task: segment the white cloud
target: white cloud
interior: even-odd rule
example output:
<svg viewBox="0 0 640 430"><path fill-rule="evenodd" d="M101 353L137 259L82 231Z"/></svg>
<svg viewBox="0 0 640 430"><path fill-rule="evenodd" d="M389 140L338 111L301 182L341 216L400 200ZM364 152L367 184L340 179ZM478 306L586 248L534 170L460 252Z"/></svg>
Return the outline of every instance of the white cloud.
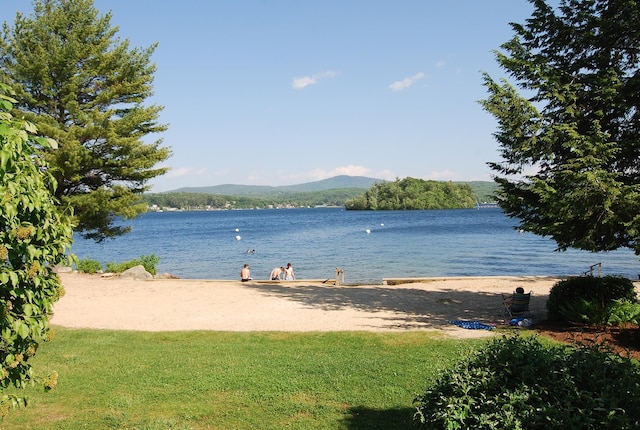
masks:
<svg viewBox="0 0 640 430"><path fill-rule="evenodd" d="M394 181L397 177L397 175L393 172L389 170L382 170L371 175L377 179L381 179L389 181Z"/></svg>
<svg viewBox="0 0 640 430"><path fill-rule="evenodd" d="M199 187L217 185L222 183L243 184L247 184L245 179L237 176L237 170L228 168L220 169L213 169L205 167L181 167L177 168L172 168L164 175L154 178L148 182L153 187L151 192L161 192L169 190L173 190L184 187Z"/></svg>
<svg viewBox="0 0 640 430"><path fill-rule="evenodd" d="M179 178L189 176L202 176L207 174L207 168L203 168L181 167L181 168L174 169L172 168L165 176L169 178Z"/></svg>
<svg viewBox="0 0 640 430"><path fill-rule="evenodd" d="M293 79L292 84L293 89L298 90L306 88L308 86L317 84L319 80L323 79L332 78L337 76L337 72L333 71L326 71L324 72L316 73L310 76L298 77Z"/></svg>
<svg viewBox="0 0 640 430"><path fill-rule="evenodd" d="M455 59L457 55L453 54L449 54L442 58L435 63L435 67L437 68L441 68L445 66L448 66L450 61Z"/></svg>
<svg viewBox="0 0 640 430"><path fill-rule="evenodd" d="M429 173L425 179L436 180L446 181L450 180L453 181L458 180L459 176L456 172L451 171L447 170L442 170L444 171L433 171Z"/></svg>
<svg viewBox="0 0 640 430"><path fill-rule="evenodd" d="M404 79L400 81L396 81L389 85L389 89L393 91L400 91L408 88L413 85L418 81L426 77L426 76L422 71L410 77Z"/></svg>
<svg viewBox="0 0 640 430"><path fill-rule="evenodd" d="M312 179L316 180L320 180L329 178L340 175L357 176L367 176L371 173L370 169L363 166L351 165L345 166L340 166L330 170L316 169L312 170L309 175Z"/></svg>

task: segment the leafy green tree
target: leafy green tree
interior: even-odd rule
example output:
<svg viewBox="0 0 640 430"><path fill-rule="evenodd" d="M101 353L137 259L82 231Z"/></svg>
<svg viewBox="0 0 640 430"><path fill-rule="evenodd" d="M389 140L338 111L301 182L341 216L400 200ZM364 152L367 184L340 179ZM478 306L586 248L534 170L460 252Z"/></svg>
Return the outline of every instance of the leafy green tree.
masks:
<svg viewBox="0 0 640 430"><path fill-rule="evenodd" d="M414 210L468 208L473 207L476 200L473 190L469 184L456 184L448 182L429 181L409 177L390 182L376 183L362 195L345 202L346 210Z"/></svg>
<svg viewBox="0 0 640 430"><path fill-rule="evenodd" d="M515 36L496 52L497 63L507 72L508 78L496 81L484 73L484 82L490 96L480 103L499 121L495 137L500 145L502 161L487 163L498 174L495 179L499 185L498 202L508 215L520 220L520 228L555 240L559 249L576 248L591 251L604 251L627 247L640 254L640 70L640 6L637 0L562 0L556 9L543 0L530 0L534 7L533 15L523 24L511 23Z"/></svg>
<svg viewBox="0 0 640 430"><path fill-rule="evenodd" d="M20 101L16 106L22 117L36 125L41 134L59 141L59 150L48 152L47 158L58 185L54 193L62 204L73 206L78 230L86 237L99 241L125 233L127 229L115 225L115 217L133 218L147 209L141 201L140 195L148 189L148 180L166 172L166 168L153 167L169 157L171 151L161 146L161 140L146 144L143 139L148 135L165 131L167 127L157 122L161 106L143 104L151 94L155 65L149 60L157 44L144 49L130 49L128 39L121 41L116 35L119 27L110 27L111 13L99 16L91 0L34 0L34 13L28 17L17 13L13 27L4 23L0 45L0 80L12 86Z"/></svg>
<svg viewBox="0 0 640 430"><path fill-rule="evenodd" d="M73 230L70 217L57 207L57 202L52 194L56 183L40 150L56 148L56 142L50 139L29 137L37 130L32 123L12 118L10 111L15 100L7 96L8 87L0 83L0 418L7 414L11 406L25 405L24 398L3 393L10 386L21 388L36 381L29 360L36 352L39 344L49 336L49 317L53 305L63 293L59 280L51 268L66 261L65 253L72 241ZM53 388L58 376L54 373L44 380L45 388Z"/></svg>

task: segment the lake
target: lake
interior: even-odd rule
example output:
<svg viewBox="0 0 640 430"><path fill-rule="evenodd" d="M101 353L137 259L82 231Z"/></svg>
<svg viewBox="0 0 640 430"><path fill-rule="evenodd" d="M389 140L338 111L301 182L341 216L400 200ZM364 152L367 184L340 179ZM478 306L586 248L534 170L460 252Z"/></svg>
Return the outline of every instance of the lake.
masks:
<svg viewBox="0 0 640 430"><path fill-rule="evenodd" d="M243 264L249 263L254 279L267 279L271 269L291 262L298 278L315 279L334 279L336 266L344 270L346 283L381 283L383 278L403 277L552 275L557 276L577 275L590 270L591 265L602 263L603 274L615 274L637 279L640 272L640 263L632 251L626 249L605 253L592 253L574 250L555 252L555 242L529 233L521 233L515 228L516 222L506 217L499 208L417 211L347 211L341 208L306 208L253 210L150 212L124 224L133 227L130 234L99 244L76 237L71 251L81 259L88 258L104 263L127 261L140 256L154 254L159 257L158 271L192 279L238 279Z"/></svg>

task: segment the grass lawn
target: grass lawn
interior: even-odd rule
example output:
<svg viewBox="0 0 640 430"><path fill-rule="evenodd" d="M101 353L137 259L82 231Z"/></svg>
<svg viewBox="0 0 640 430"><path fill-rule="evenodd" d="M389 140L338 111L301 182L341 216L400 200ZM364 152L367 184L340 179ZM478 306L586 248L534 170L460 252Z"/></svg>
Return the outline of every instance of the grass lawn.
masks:
<svg viewBox="0 0 640 430"><path fill-rule="evenodd" d="M248 333L199 331L155 333L95 330L72 330L55 327L55 340L42 345L32 362L38 375L44 375L55 369L59 374L57 387L47 394L36 388L27 390L30 403L27 408L12 410L0 425L1 429L146 429L388 429L411 428L414 410L413 399L441 369L485 341L445 339L432 332L381 333L347 332L311 333L252 332Z"/></svg>

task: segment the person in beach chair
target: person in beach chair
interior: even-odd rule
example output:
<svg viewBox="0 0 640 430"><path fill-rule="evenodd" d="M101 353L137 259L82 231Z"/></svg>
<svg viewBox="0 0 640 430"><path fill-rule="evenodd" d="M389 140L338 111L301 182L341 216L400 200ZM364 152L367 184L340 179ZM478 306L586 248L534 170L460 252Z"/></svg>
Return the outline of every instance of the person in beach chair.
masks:
<svg viewBox="0 0 640 430"><path fill-rule="evenodd" d="M518 287L513 294L509 295L502 294L503 304L505 308L505 312L511 317L518 316L522 315L529 311L529 306L530 302L531 292L525 294L523 287Z"/></svg>

